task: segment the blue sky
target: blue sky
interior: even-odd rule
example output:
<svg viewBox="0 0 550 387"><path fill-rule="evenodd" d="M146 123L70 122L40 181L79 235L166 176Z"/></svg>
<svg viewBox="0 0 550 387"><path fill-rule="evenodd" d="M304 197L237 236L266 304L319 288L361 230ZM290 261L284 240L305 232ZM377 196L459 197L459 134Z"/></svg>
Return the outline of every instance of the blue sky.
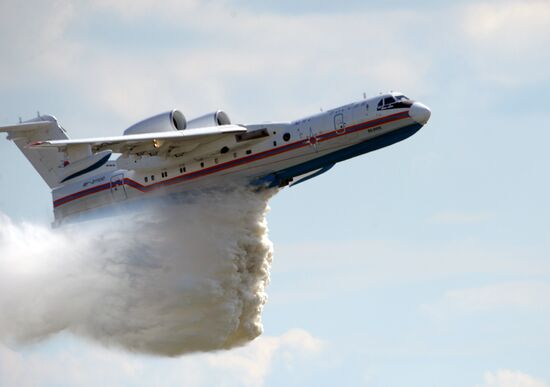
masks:
<svg viewBox="0 0 550 387"><path fill-rule="evenodd" d="M400 90L432 107L431 122L411 139L386 149L339 164L327 174L279 194L271 202L269 226L276 253L263 317L265 333L245 348L215 354L193 355L175 359L152 358L109 350L65 334L25 349L0 346L0 385L68 385L250 385L467 386L550 386L550 250L549 169L550 117L547 106L550 87L550 3L545 1L351 2L229 1L224 2L168 1L161 6L150 0L78 2L5 2L0 3L0 124L10 124L40 112L54 114L73 137L120 133L134 121L171 108L179 108L189 117L222 108L237 122L290 120L386 90ZM0 140L0 211L13 219L45 223L52 221L49 190L12 143Z"/></svg>

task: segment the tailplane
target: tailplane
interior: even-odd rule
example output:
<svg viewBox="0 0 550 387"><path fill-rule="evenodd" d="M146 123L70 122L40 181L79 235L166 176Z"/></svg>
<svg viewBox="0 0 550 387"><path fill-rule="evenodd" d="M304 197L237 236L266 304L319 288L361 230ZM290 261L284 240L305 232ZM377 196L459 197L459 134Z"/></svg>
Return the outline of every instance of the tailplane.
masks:
<svg viewBox="0 0 550 387"><path fill-rule="evenodd" d="M27 146L38 141L67 139L68 137L64 129L58 123L57 119L50 115L43 115L16 125L0 127L0 132L7 132L8 136L7 139L12 140L31 163L51 189L56 186L61 182L61 170L64 165L65 155L57 149L32 149Z"/></svg>

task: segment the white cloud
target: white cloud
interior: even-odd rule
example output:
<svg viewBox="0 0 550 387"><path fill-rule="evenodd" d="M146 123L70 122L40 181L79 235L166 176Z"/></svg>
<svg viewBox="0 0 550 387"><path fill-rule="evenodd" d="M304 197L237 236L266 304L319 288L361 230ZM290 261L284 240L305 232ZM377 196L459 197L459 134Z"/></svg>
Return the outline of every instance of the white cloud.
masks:
<svg viewBox="0 0 550 387"><path fill-rule="evenodd" d="M75 69L71 65L71 58L77 56L79 51L79 45L66 38L65 33L78 12L70 1L59 0L47 3L41 2L22 2L10 0L0 2L0 46L2 50L2 61L0 61L0 80L4 87L12 86L19 87L28 84L41 84L48 82L55 81L57 76L73 73Z"/></svg>
<svg viewBox="0 0 550 387"><path fill-rule="evenodd" d="M262 385L272 366L275 360L281 362L285 368L290 369L304 360L304 356L309 356L320 352L323 347L322 341L314 337L306 331L299 329L293 329L279 337L270 337L260 338L252 343L248 348L244 350L224 353L223 356L210 356L208 362L212 366L217 369L223 369L229 372L234 372L242 378L242 383L246 385L257 386Z"/></svg>
<svg viewBox="0 0 550 387"><path fill-rule="evenodd" d="M71 337L60 337L47 344L45 349L40 347L17 350L0 345L0 386L44 386L48 385L65 386L94 386L101 385L105 387L125 385L137 386L170 385L202 386L223 385L262 386L274 368L281 372L293 372L306 366L322 353L324 343L303 329L293 329L279 336L274 337L262 336L245 347L229 351L221 351L216 353L185 356L178 358L154 358L130 354L108 349L83 342Z"/></svg>
<svg viewBox="0 0 550 387"><path fill-rule="evenodd" d="M507 86L516 86L549 80L547 69L550 64L550 56L547 46L550 36L550 3L546 1L534 0L527 1L497 2L479 3L465 8L463 14L462 25L464 36L467 40L467 51L466 60L473 64L482 79L498 83Z"/></svg>
<svg viewBox="0 0 550 387"><path fill-rule="evenodd" d="M427 87L431 60L410 46L400 31L425 21L421 12L381 11L361 13L282 15L275 13L253 13L241 7L191 1L167 3L162 6L148 0L134 2L56 3L57 7L20 10L13 1L4 14L14 15L15 20L27 20L22 27L12 22L0 28L3 36L17 36L1 42L6 51L12 50L11 61L3 62L2 74L9 74L9 80L20 87L38 81L49 83L55 79L56 88L73 91L97 117L110 113L121 119L122 125L176 105L190 115L201 114L208 105L213 110L223 105L234 104L236 96L243 106L247 106L249 119L292 119L299 115L316 112L322 103L349 103L350 94L334 95L352 89L358 99L363 91L373 94L390 89L401 89L411 95ZM121 50L82 36L77 27L105 14L124 21L115 28L122 29L147 23L171 26L172 32L181 36L178 43L150 53L146 47ZM22 68L21 61L28 51L42 55L30 58ZM400 29L387 29L384 19L400 25ZM269 117L261 109L269 104ZM32 34L25 31L27 22L32 28ZM384 39L375 38L383 29ZM297 107L292 98L302 102ZM312 92L317 95L316 100L311 99ZM191 43L200 39L200 45Z"/></svg>
<svg viewBox="0 0 550 387"><path fill-rule="evenodd" d="M480 43L489 45L500 50L507 51L511 54L517 54L539 48L546 43L550 32L550 2L537 0L503 2L480 3L467 7L464 23L465 31L472 40Z"/></svg>
<svg viewBox="0 0 550 387"><path fill-rule="evenodd" d="M548 384L527 374L517 371L503 369L495 372L486 372L484 375L484 383L481 385L476 386L478 387L548 387Z"/></svg>
<svg viewBox="0 0 550 387"><path fill-rule="evenodd" d="M244 121L291 119L334 104L344 103L366 91L369 95L390 89L398 89L418 98L434 88L434 67L444 63L441 59L459 56L475 69L479 78L507 84L548 80L546 69L550 63L546 42L550 37L550 4L540 1L493 3L451 7L429 12L394 9L355 12L283 14L272 12L251 12L246 6L190 0L166 2L161 6L150 0L111 2L106 1L77 3L58 0L46 6L38 2L19 3L11 0L0 3L0 44L6 54L0 65L0 79L5 87L51 90L59 90L76 97L82 111L61 112L61 122L69 119L67 127L88 126L100 134L119 130L148 115L175 107L182 109L189 116L201 114L207 109L226 108L231 115L242 114ZM94 33L80 27L103 18L112 22L104 27L115 35L126 29L145 31L152 26L168 26L171 36L178 36L172 44L153 44L130 38L127 45L107 44L88 35ZM425 28L446 30L445 37L437 38ZM399 28L387 29L388 21ZM237 106L245 111L232 111ZM102 121L107 114L110 121Z"/></svg>
<svg viewBox="0 0 550 387"><path fill-rule="evenodd" d="M547 297L550 292L550 283L535 281L529 282L512 282L502 283L480 287L452 290L445 293L441 299L432 304L423 305L423 309L430 314L437 317L449 317L462 314L500 310L519 309L526 309L532 311L550 310L550 299Z"/></svg>

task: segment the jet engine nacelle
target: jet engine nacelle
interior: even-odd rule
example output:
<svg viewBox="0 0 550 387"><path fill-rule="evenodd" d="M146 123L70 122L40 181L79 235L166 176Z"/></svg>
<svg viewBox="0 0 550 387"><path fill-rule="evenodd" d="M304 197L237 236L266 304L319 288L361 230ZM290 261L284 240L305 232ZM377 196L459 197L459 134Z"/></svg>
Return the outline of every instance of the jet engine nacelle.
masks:
<svg viewBox="0 0 550 387"><path fill-rule="evenodd" d="M218 111L206 114L188 121L187 126L188 129L195 128L210 127L224 125L230 125L231 123L230 119L226 112L219 110Z"/></svg>
<svg viewBox="0 0 550 387"><path fill-rule="evenodd" d="M178 110L174 109L174 110L153 116L141 121L131 126L124 131L124 135L158 132L163 132L175 130L183 130L187 128L187 122L184 115Z"/></svg>

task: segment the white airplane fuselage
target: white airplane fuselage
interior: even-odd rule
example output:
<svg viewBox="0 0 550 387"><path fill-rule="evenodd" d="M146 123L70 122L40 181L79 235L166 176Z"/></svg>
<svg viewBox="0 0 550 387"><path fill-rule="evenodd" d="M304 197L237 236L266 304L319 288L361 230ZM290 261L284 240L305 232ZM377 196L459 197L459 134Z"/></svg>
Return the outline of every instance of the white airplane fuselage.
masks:
<svg viewBox="0 0 550 387"><path fill-rule="evenodd" d="M258 139L227 147L215 141L211 144L212 152L205 152L204 146L198 154L192 148L180 153L161 156L130 155L106 162L99 168L71 179L52 189L55 222L59 224L76 216L100 209L107 210L123 203L129 203L145 198L199 189L221 187L232 181L241 181L259 187L285 186L298 179L322 173L338 162L396 143L409 137L418 131L430 118L430 110L420 103L409 100L400 93L390 93L343 106L290 122L244 125L249 133L262 133Z"/></svg>

